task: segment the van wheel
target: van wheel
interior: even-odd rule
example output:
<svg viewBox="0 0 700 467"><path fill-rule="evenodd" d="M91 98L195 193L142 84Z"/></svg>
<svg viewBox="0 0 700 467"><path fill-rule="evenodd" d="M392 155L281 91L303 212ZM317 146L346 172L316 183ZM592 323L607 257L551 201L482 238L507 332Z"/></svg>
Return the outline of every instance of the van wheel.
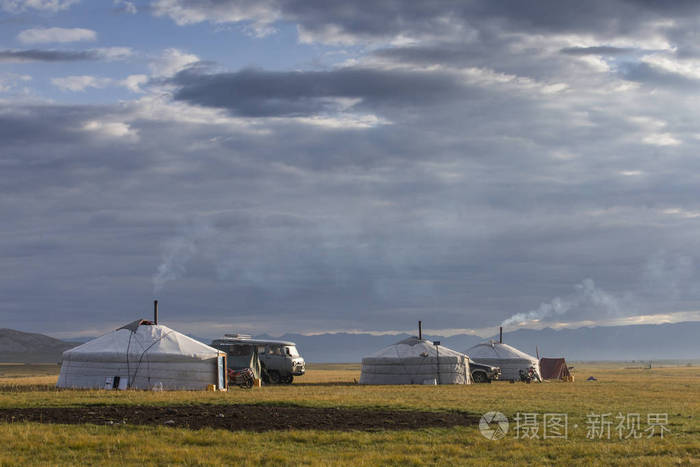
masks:
<svg viewBox="0 0 700 467"><path fill-rule="evenodd" d="M268 378L270 383L273 384L279 384L280 382L280 376L278 372L274 370L270 370L269 372L268 370Z"/></svg>
<svg viewBox="0 0 700 467"><path fill-rule="evenodd" d="M485 373L478 371L480 372L476 372L472 373L472 378L475 384L476 383L484 383L488 380L485 374Z"/></svg>

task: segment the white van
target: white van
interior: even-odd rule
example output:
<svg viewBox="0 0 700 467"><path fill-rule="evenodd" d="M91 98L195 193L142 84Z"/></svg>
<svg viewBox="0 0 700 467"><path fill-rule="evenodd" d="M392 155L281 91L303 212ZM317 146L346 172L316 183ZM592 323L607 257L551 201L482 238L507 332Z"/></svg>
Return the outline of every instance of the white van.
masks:
<svg viewBox="0 0 700 467"><path fill-rule="evenodd" d="M228 352L233 349L243 346L249 347L255 347L260 362L262 381L271 384L291 384L295 376L302 376L305 372L305 362L294 342L273 340L254 339L237 335L226 335L225 339L217 339L212 342L211 347Z"/></svg>

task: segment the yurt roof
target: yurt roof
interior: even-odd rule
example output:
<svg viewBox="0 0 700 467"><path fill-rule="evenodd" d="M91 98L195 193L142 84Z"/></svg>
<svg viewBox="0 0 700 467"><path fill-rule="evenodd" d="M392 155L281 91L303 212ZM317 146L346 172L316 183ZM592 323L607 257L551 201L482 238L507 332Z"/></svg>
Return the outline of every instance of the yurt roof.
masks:
<svg viewBox="0 0 700 467"><path fill-rule="evenodd" d="M488 358L499 359L524 359L534 361L536 358L509 345L493 341L477 344L464 352L472 359Z"/></svg>
<svg viewBox="0 0 700 467"><path fill-rule="evenodd" d="M420 340L416 337L410 337L388 346L364 358L391 358L400 359L418 357L436 357L439 351L440 357L455 356L465 356L463 354L443 346L435 346L433 342L425 339Z"/></svg>
<svg viewBox="0 0 700 467"><path fill-rule="evenodd" d="M167 327L163 325L155 325L148 321L142 320L137 320L122 327L64 352L63 360L113 360L117 358L126 359L127 352L130 360L139 359L145 356L150 360L208 359L218 356L220 351Z"/></svg>

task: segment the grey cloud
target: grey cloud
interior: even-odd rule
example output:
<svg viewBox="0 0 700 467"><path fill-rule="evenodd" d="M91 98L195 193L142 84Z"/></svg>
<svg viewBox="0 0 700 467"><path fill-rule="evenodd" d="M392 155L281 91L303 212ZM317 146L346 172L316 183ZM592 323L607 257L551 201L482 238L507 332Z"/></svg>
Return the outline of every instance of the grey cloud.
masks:
<svg viewBox="0 0 700 467"><path fill-rule="evenodd" d="M142 169L150 163L148 158L134 156L133 149L127 145L114 145L83 129L86 122L108 118L118 118L122 110L96 106L26 105L19 108L9 104L0 115L0 167L5 176L0 184L0 193L26 194L39 188L52 190L84 183L87 177L106 170L127 171Z"/></svg>
<svg viewBox="0 0 700 467"><path fill-rule="evenodd" d="M697 274L697 269L693 256L675 254L664 251L658 251L648 259L643 272L643 293L647 296L656 297L660 296L670 300L677 300L682 297L697 295L698 287L695 278Z"/></svg>
<svg viewBox="0 0 700 467"><path fill-rule="evenodd" d="M4 147L26 144L34 142L61 142L74 139L74 134L67 130L74 124L82 118L87 118L91 115L87 110L69 106L64 107L56 106L29 105L21 110L17 109L13 112L6 111L0 114L1 123L0 128L0 136Z"/></svg>
<svg viewBox="0 0 700 467"><path fill-rule="evenodd" d="M446 30L445 20L479 29L485 25L498 25L512 31L551 32L573 31L580 32L592 32L605 36L634 34L639 31L640 23L667 18L683 19L698 13L700 6L693 2L679 2L663 7L657 2L617 0L613 1L599 0L587 2L585 8L575 1L562 1L550 0L533 3L526 3L515 0L495 2L484 0L460 2L438 0L423 2L404 2L393 0L374 2L349 3L344 1L269 0L255 3L256 8L248 8L250 21L271 21L278 16L285 20L298 23L304 30L323 35L331 25L337 32L360 38L379 38L395 36L399 34L433 34L440 31L449 34L455 31ZM161 13L170 15L174 18L188 17L193 21L199 21L203 18L217 22L222 20L221 11L226 11L226 7L239 10L241 3L233 0L223 1L198 2L191 0L181 0L163 5Z"/></svg>
<svg viewBox="0 0 700 467"><path fill-rule="evenodd" d="M338 111L338 103L327 99L338 98L355 98L370 101L389 101L406 105L429 102L435 99L454 95L461 87L452 77L434 74L346 68L330 71L282 72L247 69L232 73L217 73L207 74L191 70L181 71L170 81L178 87L174 99L208 107L225 108L238 115L258 117L277 116L302 116Z"/></svg>
<svg viewBox="0 0 700 467"><path fill-rule="evenodd" d="M149 317L154 275L164 263L176 272L159 294L163 322L213 322L256 331L312 331L334 328L393 329L422 318L435 327L480 327L493 325L567 295L586 277L614 298L631 294L644 298L647 308L631 309L622 301L622 312L693 310L699 298L696 288L700 232L695 215L700 212L695 105L671 85L650 94L647 87L617 91L622 79L667 79L620 65L622 75L582 70L570 54L513 53L502 31L543 31L592 30L610 35L630 29L609 19L632 4L593 4L597 19L586 11L553 6L550 17L538 6L521 21L512 13L481 3L482 15L466 4L452 4L441 13L471 9L470 23L480 26L478 38L470 42L453 38L374 52L374 57L405 63L443 63L486 68L570 85L566 92L545 95L532 88L465 86L447 74L383 71L367 67L308 72L245 70L223 74L196 68L173 77L177 102L225 109L240 116L302 116L339 112L337 98L359 99L349 111L371 111L386 117L393 124L361 129L319 127L293 119L255 119L254 123L158 120L134 102L103 106L7 105L0 110L0 215L1 297L3 316L20 327L41 331L74 329L77 321L122 324L139 314ZM386 32L431 30L431 4L392 2L366 4L367 18L347 3L348 16L330 15L339 4L329 3L328 11L299 4L298 12L319 28L335 20L367 37L384 37L376 12L406 9L386 22ZM141 138L100 139L80 129L86 121L126 121ZM644 143L648 131L629 119L638 116L661 121L660 126L683 143L669 148ZM213 227L195 247L175 241L199 222ZM668 14L651 6L630 14L629 22ZM657 250L668 250L668 259L655 259Z"/></svg>
<svg viewBox="0 0 700 467"><path fill-rule="evenodd" d="M450 42L444 42L426 45L400 46L379 49L371 52L371 56L390 60L400 63L433 64L441 63L445 64L478 66L492 61L493 57L487 50L495 48L502 52L509 41L499 38L481 35L478 43Z"/></svg>
<svg viewBox="0 0 700 467"><path fill-rule="evenodd" d="M694 90L700 86L700 80L692 79L680 74L662 70L645 63L624 63L619 66L619 73L624 79L641 83L653 86L672 87L680 89Z"/></svg>
<svg viewBox="0 0 700 467"><path fill-rule="evenodd" d="M185 274L170 281L160 294L164 322L185 319L235 323L250 322L261 331L277 325L301 331L346 327L392 328L398 322L424 318L445 327L488 326L559 296L564 296L586 276L611 293L636 286L633 279L646 269L638 261L659 245L686 245L688 252L699 246L697 240L682 241L678 234L696 232L696 227L685 224L675 229L661 227L657 215L643 215L647 202L680 203L692 209L698 197L690 176L680 176L676 190L662 195L664 175L642 185L625 186L609 173L614 165L597 172L595 165L609 162L594 143L573 176L558 184L541 181L566 175L566 167L540 160L535 142L561 134L560 144L573 137L585 141L590 135L564 134L567 120L562 114L525 123L520 116L536 112L533 101L493 101L476 112L460 103L442 102L439 115L426 115L403 126L356 132L308 128L294 123L273 123L263 135L232 132L228 126L151 122L131 122L142 134L134 149L120 143L91 143L81 132L59 137L85 118L119 117L119 108L37 107L6 114L6 124L18 119L36 139L1 140L4 158L18 165L0 187L3 193L0 212L23 238L21 242L3 242L5 252L22 251L6 260L16 277L4 283L5 309L20 322L27 309L48 308L81 319L126 321L141 311L147 316L152 295L152 278L162 260L161 253L195 218L212 225L212 233L189 256ZM623 218L614 213L591 219L584 212L607 204L629 206L631 216ZM431 172L431 165L442 163L464 179L456 184ZM36 165L42 152L65 162L45 168ZM611 145L619 127L601 135ZM69 271L72 285L63 281L60 271ZM33 297L21 300L12 289ZM681 294L675 304L693 295Z"/></svg>
<svg viewBox="0 0 700 467"><path fill-rule="evenodd" d="M580 56L591 55L605 55L610 56L626 54L632 51L632 49L607 46L596 46L594 47L570 47L561 49L561 52L568 55Z"/></svg>
<svg viewBox="0 0 700 467"><path fill-rule="evenodd" d="M480 33L478 41L470 42L457 41L384 48L371 52L371 57L397 64L436 65L445 65L452 67L493 69L498 72L510 74L520 77L528 77L545 83L556 77L563 80L567 76L561 76L561 72L566 69L570 62L569 55L538 54L520 51L517 46L519 39L514 37L504 37L497 31L488 30ZM498 59L494 60L496 54Z"/></svg>
<svg viewBox="0 0 700 467"><path fill-rule="evenodd" d="M532 4L527 4L513 0L502 2L489 2L484 0L472 3L468 9L469 13L478 17L491 18L507 22L509 28L524 31L560 32L565 31L579 32L590 31L605 35L628 34L639 28L640 22L656 19L670 13L639 2L621 0L615 1L596 0L587 3L585 8L574 1L563 1L549 0ZM680 9L672 14L681 15L691 8L692 4L687 4L687 9ZM696 4L692 9L699 9Z"/></svg>
<svg viewBox="0 0 700 467"><path fill-rule="evenodd" d="M44 62L67 62L76 61L97 60L101 58L99 52L90 50L88 51L72 51L52 50L29 49L25 50L0 50L0 62L7 61L16 62L14 61L27 62L39 61Z"/></svg>

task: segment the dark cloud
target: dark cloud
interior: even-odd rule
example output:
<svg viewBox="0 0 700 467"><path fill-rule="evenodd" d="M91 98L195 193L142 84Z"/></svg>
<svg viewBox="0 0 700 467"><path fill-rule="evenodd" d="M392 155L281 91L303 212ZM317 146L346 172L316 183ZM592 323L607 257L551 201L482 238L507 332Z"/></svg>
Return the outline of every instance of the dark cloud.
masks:
<svg viewBox="0 0 700 467"><path fill-rule="evenodd" d="M563 296L587 276L610 294L635 289L646 258L661 245L689 252L699 246L693 235L698 229L685 220L672 229L654 209L677 205L694 210L698 193L688 164L670 189L653 151L634 146L634 164L656 175L642 183L624 183L616 172L629 166L631 159L616 160L612 155L632 148L621 137L633 127L606 121L603 114L591 116L606 130L571 131L566 112L543 115L537 100L484 92L462 102L441 101L437 112L416 115L403 124L363 130L317 128L292 122L268 123L262 133L226 125L130 118L131 109L114 106L31 106L5 111L0 149L5 177L0 185L0 214L13 223L3 225L3 261L14 273L2 286L4 315L18 324L34 322L27 310L51 309L54 314L88 322L126 323L136 312L148 316L153 278L165 247L174 239L195 237L181 277L166 284L159 296L167 322L233 322L237 328L272 331L367 327L390 330L421 317L436 327L478 327L500 322L515 312L531 310L555 296ZM97 138L82 129L85 121L125 120L141 135L137 142ZM541 154L544 148L570 144L581 141L578 161L556 162ZM308 89L303 79L296 89L279 94L288 97ZM587 212L615 208L609 213L594 215ZM196 233L203 224L207 234Z"/></svg>
<svg viewBox="0 0 700 467"><path fill-rule="evenodd" d="M691 1L675 2L671 7L652 1L608 0L594 0L582 5L578 2L549 0L532 3L526 3L515 0L494 2L483 0L464 2L441 0L408 3L397 0L352 3L341 1L271 0L244 5L235 0L209 1L180 0L159 6L158 12L178 19L197 22L206 19L216 22L227 21L227 10L238 12L236 18L245 17L245 11L249 12L248 21L270 21L279 17L298 24L305 31L330 39L332 35L349 35L358 39L384 38L400 35L459 35L465 28L452 26L466 26L466 32L496 26L503 30L549 33L576 32L592 32L602 36L635 35L640 32L640 24L667 18L685 19L700 12L700 5Z"/></svg>
<svg viewBox="0 0 700 467"><path fill-rule="evenodd" d="M49 62L66 62L75 61L96 60L100 59L100 54L96 51L71 51L51 50L29 49L27 50L0 50L0 62L7 61L34 62L32 61Z"/></svg>
<svg viewBox="0 0 700 467"><path fill-rule="evenodd" d="M597 46L595 47L570 47L561 49L561 52L568 55L580 56L591 55L605 55L609 56L620 55L629 53L634 49L605 46Z"/></svg>
<svg viewBox="0 0 700 467"><path fill-rule="evenodd" d="M5 101L0 109L0 249L0 317L15 327L44 332L116 325L150 314L155 274L171 266L177 273L158 290L163 320L210 336L227 323L234 330L257 332L316 331L327 329L405 329L421 318L433 327L458 328L494 326L516 313L526 313L557 297L566 297L587 277L612 297L642 297L631 313L694 309L700 299L696 288L700 245L696 105L686 92L695 84L637 61L635 43L650 38L649 27L661 38L689 48L693 29L683 23L696 4L683 3L664 9L652 4L616 1L581 5L570 2L364 2L251 2L249 23L279 17L327 39L379 40L382 47L348 51L357 65L309 71L246 69L222 72L201 64L153 84L138 101L96 105L66 105ZM232 2L183 2L181 6L224 16ZM356 126L343 119L371 113L383 119ZM580 32L599 46L565 48ZM416 40L409 45L393 46L386 41L402 35ZM589 55L613 56L609 70ZM660 27L644 22L674 18ZM204 56L193 41L191 53ZM629 49L605 44L630 44Z"/></svg>
<svg viewBox="0 0 700 467"><path fill-rule="evenodd" d="M227 109L237 115L258 117L281 116L302 116L336 112L342 104L328 99L339 98L360 99L364 101L388 101L403 105L424 103L456 95L460 87L456 80L445 75L425 73L345 68L328 71L282 72L248 69L232 73L206 74L192 70L186 70L177 74L170 82L178 87L173 98L194 104Z"/></svg>
<svg viewBox="0 0 700 467"><path fill-rule="evenodd" d="M73 125L77 125L80 120L88 118L91 114L84 109L70 107L29 105L20 112L6 113L0 114L0 138L5 148L16 147L33 143L61 143L67 141L75 141L75 133L68 130Z"/></svg>
<svg viewBox="0 0 700 467"><path fill-rule="evenodd" d="M508 29L553 32L594 30L610 34L630 32L641 20L654 18L657 14L655 10L623 1L607 1L599 0L587 3L585 8L573 1L544 1L533 4L525 4L516 0L499 2L480 1L466 2L439 1L406 3L398 1L373 2L369 4L348 4L342 1L320 2L291 0L280 4L281 10L291 19L300 23L306 30L322 32L324 27L331 24L346 32L359 35L380 36L410 32L433 32L442 24L442 28L451 21L478 27L479 23L492 21L497 22L507 22Z"/></svg>
<svg viewBox="0 0 700 467"><path fill-rule="evenodd" d="M503 48L505 41L494 38L486 38L482 37L478 44L466 44L462 42L450 42L427 45L420 45L384 48L373 51L370 55L383 59L387 59L399 63L432 64L469 65L476 66L490 62L492 58L488 52L489 47L485 47L484 41L494 47Z"/></svg>

